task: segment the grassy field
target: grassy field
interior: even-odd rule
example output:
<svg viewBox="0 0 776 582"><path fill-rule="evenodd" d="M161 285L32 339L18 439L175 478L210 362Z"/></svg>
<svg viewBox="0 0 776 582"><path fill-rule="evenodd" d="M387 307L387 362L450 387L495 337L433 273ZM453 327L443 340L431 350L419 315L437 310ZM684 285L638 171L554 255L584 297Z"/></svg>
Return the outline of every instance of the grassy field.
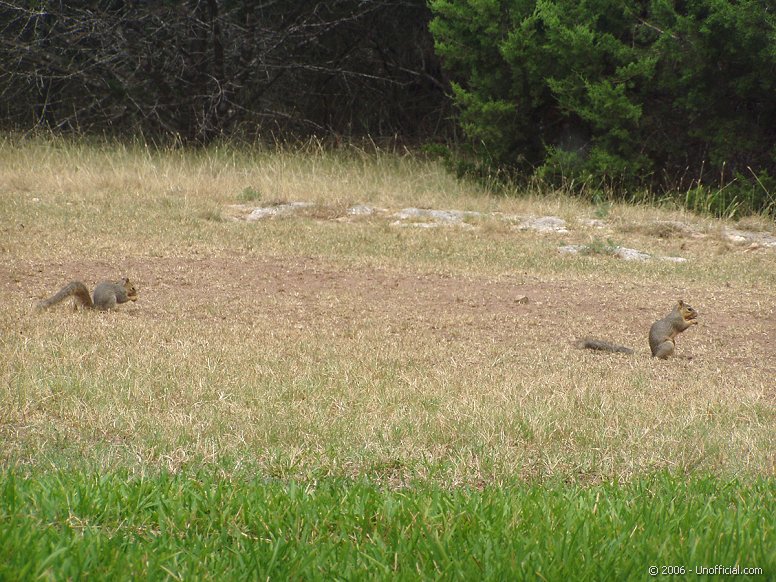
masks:
<svg viewBox="0 0 776 582"><path fill-rule="evenodd" d="M730 242L726 228L775 233L774 223L759 218L731 224L666 208L612 204L587 205L560 193L530 192L512 198L452 179L438 163L399 152L235 149L149 151L144 147L6 138L0 144L0 491L0 579L150 576L154 578L231 577L373 578L532 578L646 578L648 566L761 567L765 577L776 575L776 408L776 247ZM127 275L139 286L140 300L108 313L74 312L65 304L43 313L33 312L34 303L76 278L89 285ZM692 359L652 360L646 340L648 327L680 297L700 311L700 324L677 338L677 352ZM396 224L395 212L408 206L480 212L457 227ZM296 201L313 203L294 215L254 221L232 219L241 209ZM635 348L631 356L577 351L572 341L588 334ZM546 215L564 218L568 232L542 234L518 227L520 217ZM617 245L687 261L623 261L607 251ZM360 203L385 210L353 217L347 209ZM557 251L571 243L589 250L574 256Z"/></svg>
<svg viewBox="0 0 776 582"><path fill-rule="evenodd" d="M742 579L766 579L776 566L773 555L773 519L776 497L772 484L762 479L745 485L708 478L686 482L663 475L625 485L589 487L559 482L478 489L421 486L396 490L375 487L366 481L281 484L277 482L233 480L220 475L204 474L137 479L124 472L89 476L69 471L62 475L47 473L33 481L5 473L0 510L0 579L139 579L166 577L185 580L202 578L225 579L477 579L618 580L648 577L650 565L663 577L725 579L707 571L718 566L740 569Z"/></svg>

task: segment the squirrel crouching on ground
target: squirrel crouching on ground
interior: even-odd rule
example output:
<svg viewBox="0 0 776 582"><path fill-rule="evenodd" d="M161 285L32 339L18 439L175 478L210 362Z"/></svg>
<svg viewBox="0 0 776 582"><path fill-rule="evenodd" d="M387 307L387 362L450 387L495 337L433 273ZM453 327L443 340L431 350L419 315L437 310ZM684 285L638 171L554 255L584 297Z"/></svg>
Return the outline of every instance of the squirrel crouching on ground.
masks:
<svg viewBox="0 0 776 582"><path fill-rule="evenodd" d="M76 303L87 309L109 310L119 304L137 300L138 296L137 290L127 277L115 282L104 281L97 284L91 297L85 284L79 281L72 281L50 298L41 301L36 305L36 310L43 310L64 300L71 296L75 298Z"/></svg>
<svg viewBox="0 0 776 582"><path fill-rule="evenodd" d="M671 312L663 318L653 323L648 336L652 356L663 360L674 354L676 336L690 327L698 324L698 312L682 300L678 300L677 304ZM622 346L615 345L604 341L586 338L576 342L574 345L579 348L597 350L610 352L633 353L632 349Z"/></svg>

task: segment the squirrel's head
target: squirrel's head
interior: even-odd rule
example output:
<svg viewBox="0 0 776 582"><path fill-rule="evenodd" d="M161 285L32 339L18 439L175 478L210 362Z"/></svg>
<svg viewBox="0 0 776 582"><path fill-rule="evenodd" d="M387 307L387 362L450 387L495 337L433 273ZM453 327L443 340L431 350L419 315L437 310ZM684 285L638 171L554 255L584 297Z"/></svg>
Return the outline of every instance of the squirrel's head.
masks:
<svg viewBox="0 0 776 582"><path fill-rule="evenodd" d="M137 301L138 297L138 292L134 285L130 281L127 277L123 278L121 283L125 290L128 298L132 301Z"/></svg>
<svg viewBox="0 0 776 582"><path fill-rule="evenodd" d="M691 306L683 301L684 300L679 299L677 303L677 309L681 315L684 320L688 322L697 324L698 312Z"/></svg>

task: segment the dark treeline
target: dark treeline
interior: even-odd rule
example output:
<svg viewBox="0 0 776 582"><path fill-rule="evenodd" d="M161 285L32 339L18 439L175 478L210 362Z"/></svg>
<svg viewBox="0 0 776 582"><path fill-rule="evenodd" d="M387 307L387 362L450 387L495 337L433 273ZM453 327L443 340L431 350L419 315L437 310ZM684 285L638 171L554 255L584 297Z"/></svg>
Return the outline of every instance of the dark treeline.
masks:
<svg viewBox="0 0 776 582"><path fill-rule="evenodd" d="M124 0L22 1L0 1L0 112L4 129L43 128L69 132L126 135L141 134L153 139L172 136L187 143L207 143L218 137L306 136L399 136L412 141L438 132L449 120L447 93L428 28L430 13L425 0L266 0L257 2L242 0L139 1Z"/></svg>
<svg viewBox="0 0 776 582"><path fill-rule="evenodd" d="M313 135L331 140L392 137L412 144L450 137L458 126L469 141L457 140L455 164L458 170L479 176L538 177L546 183L568 185L577 191L658 192L685 198L689 206L722 214L745 209L776 211L776 15L772 0L592 0L582 3L572 0L72 0L0 0L0 129L93 133L204 145L218 138L281 141Z"/></svg>

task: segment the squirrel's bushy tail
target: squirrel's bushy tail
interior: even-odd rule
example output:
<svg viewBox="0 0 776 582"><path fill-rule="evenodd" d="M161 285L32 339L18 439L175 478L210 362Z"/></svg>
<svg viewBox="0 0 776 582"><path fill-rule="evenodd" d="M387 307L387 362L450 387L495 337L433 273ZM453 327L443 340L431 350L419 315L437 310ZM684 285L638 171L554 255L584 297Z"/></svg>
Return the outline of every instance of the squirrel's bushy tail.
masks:
<svg viewBox="0 0 776 582"><path fill-rule="evenodd" d="M73 295L79 303L84 307L91 308L93 305L88 289L85 284L79 281L72 281L55 294L49 298L38 302L36 306L36 310L42 310L57 304Z"/></svg>
<svg viewBox="0 0 776 582"><path fill-rule="evenodd" d="M588 349L609 352L631 354L633 353L633 349L623 346L613 344L600 340L589 338L584 338L574 343L575 347L582 349Z"/></svg>

